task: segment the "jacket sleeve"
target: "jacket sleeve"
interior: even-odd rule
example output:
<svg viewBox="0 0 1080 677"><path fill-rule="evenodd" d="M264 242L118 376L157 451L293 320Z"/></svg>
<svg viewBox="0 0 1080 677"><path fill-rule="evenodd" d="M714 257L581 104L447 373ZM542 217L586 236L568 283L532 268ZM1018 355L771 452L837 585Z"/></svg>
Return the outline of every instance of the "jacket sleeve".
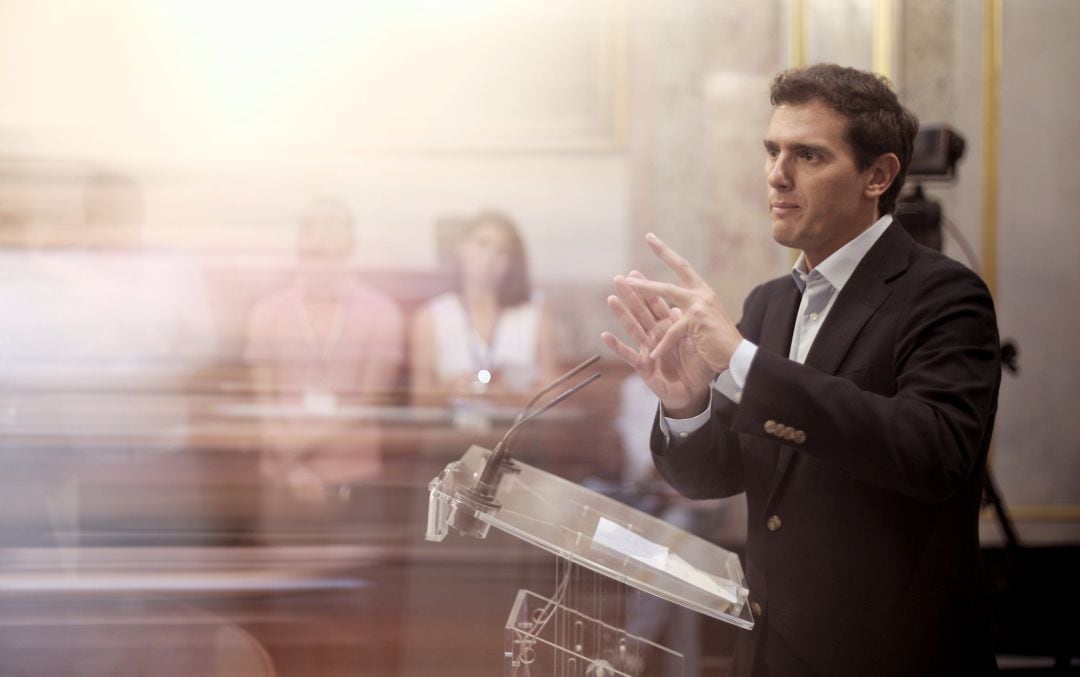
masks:
<svg viewBox="0 0 1080 677"><path fill-rule="evenodd" d="M659 428L658 421L654 423L651 442L655 466L661 476L677 491L688 498L697 499L719 498L734 495L745 490L739 437L725 421L730 421L732 410L736 405L721 395L713 393L713 415L708 423L677 444L668 444Z"/></svg>
<svg viewBox="0 0 1080 677"><path fill-rule="evenodd" d="M732 429L732 420L739 406L715 391L712 395L712 414L707 424L676 444L669 444L659 426L659 411L654 422L650 440L655 465L662 477L680 494L693 499L723 498L743 492L745 487L739 434ZM760 291L760 286L751 292L744 304L743 317L738 325L740 332L751 341L758 341L761 310L754 302Z"/></svg>
<svg viewBox="0 0 1080 677"><path fill-rule="evenodd" d="M848 378L830 375L759 349L752 365L742 399L730 422L735 430L777 442L765 429L768 421L782 422L803 432L798 443L789 443L799 451L832 463L859 480L921 500L942 501L959 489L977 466L988 443L994 417L1000 374L1000 352L992 298L982 281L964 267L951 263L933 265L911 293L905 316L896 321L896 336L888 336L894 381L889 393L867 391Z"/></svg>

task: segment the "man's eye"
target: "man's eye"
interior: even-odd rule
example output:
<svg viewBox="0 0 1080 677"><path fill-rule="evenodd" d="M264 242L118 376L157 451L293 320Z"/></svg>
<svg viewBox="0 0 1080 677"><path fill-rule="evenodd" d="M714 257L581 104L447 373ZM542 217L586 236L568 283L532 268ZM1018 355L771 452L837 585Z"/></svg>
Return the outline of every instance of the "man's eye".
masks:
<svg viewBox="0 0 1080 677"><path fill-rule="evenodd" d="M807 161L814 161L820 158L817 153L810 151L805 151L802 155L803 159Z"/></svg>

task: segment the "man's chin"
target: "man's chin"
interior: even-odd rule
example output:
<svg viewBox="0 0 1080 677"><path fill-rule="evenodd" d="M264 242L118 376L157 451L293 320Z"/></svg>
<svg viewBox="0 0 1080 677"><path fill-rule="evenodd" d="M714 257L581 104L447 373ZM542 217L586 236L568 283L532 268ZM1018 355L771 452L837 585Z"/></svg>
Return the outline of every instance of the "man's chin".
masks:
<svg viewBox="0 0 1080 677"><path fill-rule="evenodd" d="M785 247L793 248L797 248L796 239L789 224L783 222L779 222L774 220L772 228L772 236L775 242Z"/></svg>

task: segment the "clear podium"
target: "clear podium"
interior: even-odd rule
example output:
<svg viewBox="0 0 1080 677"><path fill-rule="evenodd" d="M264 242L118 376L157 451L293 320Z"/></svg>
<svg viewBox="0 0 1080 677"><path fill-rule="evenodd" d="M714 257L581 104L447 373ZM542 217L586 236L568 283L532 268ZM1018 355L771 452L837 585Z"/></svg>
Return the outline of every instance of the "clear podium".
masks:
<svg viewBox="0 0 1080 677"><path fill-rule="evenodd" d="M475 487L492 452L474 445L458 460L451 463L429 485L427 540L441 542L452 529L483 538L491 526L554 554L563 561L693 611L747 629L754 627L742 567L736 554L597 492L516 460L503 463L493 498L479 501L471 489ZM561 584L550 598L525 590L520 591L506 623L506 675L579 675L636 676L641 674L632 659L643 646L677 660L679 654L567 604Z"/></svg>

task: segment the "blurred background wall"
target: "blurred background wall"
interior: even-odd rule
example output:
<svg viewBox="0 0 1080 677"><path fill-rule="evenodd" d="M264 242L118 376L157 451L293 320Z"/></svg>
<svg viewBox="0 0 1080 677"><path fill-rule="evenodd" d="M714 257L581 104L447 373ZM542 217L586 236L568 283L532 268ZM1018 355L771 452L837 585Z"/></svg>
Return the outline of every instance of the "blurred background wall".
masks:
<svg viewBox="0 0 1080 677"><path fill-rule="evenodd" d="M500 206L519 219L528 237L535 274L542 283L588 288L564 348L573 355L591 350L606 320L601 289L612 274L635 266L659 272L640 244L643 232L657 230L706 272L730 307L737 307L752 284L785 268L791 257L769 241L760 207L759 138L768 116L767 87L773 73L796 62L830 60L885 71L923 121L949 123L968 139L956 180L926 187L982 260L996 289L1003 336L1015 337L1021 351L1021 375L1005 381L994 460L1007 499L1032 520L1076 522L1080 500L1080 420L1071 412L1080 400L1078 353L1071 348L1080 281L1072 259L1080 249L1068 198L1079 162L1065 148L1078 129L1075 42L1064 38L1080 23L1080 8L1068 0L1003 1L998 101L987 101L984 69L990 3L977 0L820 0L752 2L578 2L236 3L18 2L0 1L0 160L6 168L7 208L24 211L26 236L41 243L76 225L74 183L80 174L102 165L133 174L145 185L148 242L194 251L217 267L259 266L288 255L296 212L310 193L339 193L355 211L364 232L355 263L368 268L418 269L437 264L436 221L485 206ZM997 136L986 137L987 109L998 111ZM52 179L42 182L14 180L23 169ZM965 260L955 238L946 237L946 252ZM997 144L989 175L986 142Z"/></svg>

